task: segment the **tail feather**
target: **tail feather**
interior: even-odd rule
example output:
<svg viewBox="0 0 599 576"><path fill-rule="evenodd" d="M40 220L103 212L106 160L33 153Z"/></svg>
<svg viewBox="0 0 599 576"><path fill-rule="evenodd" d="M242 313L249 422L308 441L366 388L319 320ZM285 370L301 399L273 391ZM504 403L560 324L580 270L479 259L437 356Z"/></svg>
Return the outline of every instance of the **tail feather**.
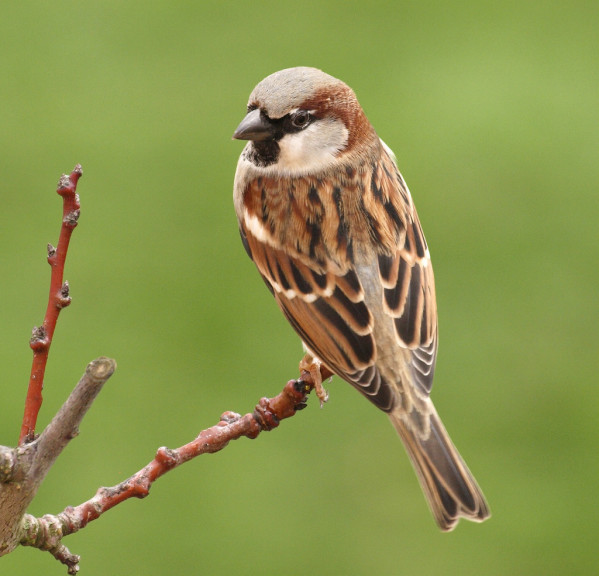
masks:
<svg viewBox="0 0 599 576"><path fill-rule="evenodd" d="M412 422L410 415L399 411L391 412L390 418L404 444L419 479L430 508L439 527L446 532L453 529L461 517L480 523L490 516L490 511L483 494L475 479L452 442L431 402L428 425L424 434L421 427Z"/></svg>

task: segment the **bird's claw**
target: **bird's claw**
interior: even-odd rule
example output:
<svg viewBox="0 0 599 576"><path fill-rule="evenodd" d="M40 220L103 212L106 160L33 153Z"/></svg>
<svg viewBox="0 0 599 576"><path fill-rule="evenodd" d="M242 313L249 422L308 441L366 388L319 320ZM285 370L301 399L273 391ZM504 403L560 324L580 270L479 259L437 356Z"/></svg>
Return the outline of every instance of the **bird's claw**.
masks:
<svg viewBox="0 0 599 576"><path fill-rule="evenodd" d="M314 388L315 393L319 400L321 408L328 400L330 396L322 384L321 365L322 365L321 361L315 358L307 352L300 362L299 366L300 372L305 371L310 374Z"/></svg>

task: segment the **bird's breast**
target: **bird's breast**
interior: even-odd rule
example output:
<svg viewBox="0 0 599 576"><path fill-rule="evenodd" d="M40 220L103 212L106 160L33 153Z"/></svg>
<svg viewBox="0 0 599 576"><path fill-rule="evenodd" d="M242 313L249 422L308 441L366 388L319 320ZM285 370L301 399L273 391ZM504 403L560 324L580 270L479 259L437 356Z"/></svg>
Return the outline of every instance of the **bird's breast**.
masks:
<svg viewBox="0 0 599 576"><path fill-rule="evenodd" d="M320 177L289 177L267 172L245 179L239 191L240 201L236 203L238 217L245 230L261 241L313 263L320 268L332 263L344 271L361 260L373 258L377 250L394 251L405 227L399 209L394 207L393 197L397 196L387 184L385 195L381 192L386 172L370 165L357 169L348 165Z"/></svg>

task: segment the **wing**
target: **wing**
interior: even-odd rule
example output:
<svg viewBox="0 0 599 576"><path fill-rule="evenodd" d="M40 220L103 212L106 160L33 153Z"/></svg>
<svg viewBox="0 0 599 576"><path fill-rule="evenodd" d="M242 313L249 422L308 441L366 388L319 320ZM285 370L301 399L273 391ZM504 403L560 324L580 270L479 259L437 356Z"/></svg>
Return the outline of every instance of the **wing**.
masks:
<svg viewBox="0 0 599 576"><path fill-rule="evenodd" d="M398 250L392 255L379 254L378 263L380 278L383 288L383 309L393 320L397 344L401 347L410 349L413 382L417 385L420 391L428 395L432 388L437 348L437 314L433 270L427 249L419 253L424 239L417 219L408 230L404 247Z"/></svg>
<svg viewBox="0 0 599 576"><path fill-rule="evenodd" d="M383 173L388 177L382 179L380 187L387 190L389 197L401 198L400 206L404 207L404 215L402 236L395 250L390 254L379 254L378 261L380 277L383 288L383 309L393 319L397 343L400 347L411 349L412 381L421 393L429 395L432 388L438 343L437 310L434 277L430 253L409 190L398 169L395 155L381 139L386 156L381 164Z"/></svg>
<svg viewBox="0 0 599 576"><path fill-rule="evenodd" d="M333 246L315 247L313 238L304 254L294 246L270 240L276 232L276 223L262 219L269 232L258 226L256 218L240 219L240 231L243 243L286 317L308 348L334 372L353 385L383 411L391 411L396 401L398 382L387 382L377 366L377 322L392 322L396 347L410 350L413 381L426 396L430 392L436 353L436 308L432 268L422 231L407 188L390 156L383 152L383 159L368 172L355 176L360 182L347 184L347 189L360 191L357 199L345 191L329 204L335 206L333 221L336 230L326 233L327 214L319 221L318 242L334 237L340 246L350 247L340 265L339 250ZM357 204L366 224L352 230L349 214ZM338 256L333 266L310 254L326 254L332 251ZM312 186L306 197L323 207ZM366 265L358 258L369 250L373 254ZM261 215L273 212L264 209L265 194L261 192ZM377 299L364 292L377 290ZM369 278L361 277L367 267ZM386 347L393 343L383 342Z"/></svg>
<svg viewBox="0 0 599 576"><path fill-rule="evenodd" d="M342 276L316 269L281 250L259 241L253 234L244 231L242 226L241 233L246 248L287 319L302 339L306 346L335 373L356 387L376 405L387 412L392 408L394 400L393 390L383 382L375 365L376 357L375 341L373 335L373 317L365 303L365 295L355 271L350 269Z"/></svg>

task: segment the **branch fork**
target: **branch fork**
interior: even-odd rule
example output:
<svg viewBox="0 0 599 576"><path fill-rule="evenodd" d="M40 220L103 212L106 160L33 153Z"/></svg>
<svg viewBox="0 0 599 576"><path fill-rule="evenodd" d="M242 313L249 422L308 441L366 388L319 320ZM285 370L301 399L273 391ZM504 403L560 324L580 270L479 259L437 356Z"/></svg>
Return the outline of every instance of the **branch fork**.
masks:
<svg viewBox="0 0 599 576"><path fill-rule="evenodd" d="M42 401L42 391L46 366L54 332L60 311L71 303L69 283L63 279L65 262L72 232L78 223L80 212L79 197L75 191L82 172L78 164L71 173L60 178L56 192L63 198L63 214L58 246L47 244L47 260L51 267L51 276L48 302L43 324L33 328L30 343L33 359L19 443L16 448L0 446L0 556L11 552L19 545L34 547L49 552L67 567L69 575L79 572L79 556L71 553L63 543L63 538L81 529L115 506L131 498L141 499L148 496L153 482L168 472L200 455L220 451L232 441L242 437L256 439L261 432L276 429L281 422L306 406L308 393L315 389L322 403L327 398L321 382L333 374L309 357L300 363L300 379L287 382L280 394L272 398L261 398L253 411L242 416L232 411L223 412L217 424L200 432L194 440L175 449L160 447L147 465L127 479L112 487L100 487L92 498L76 506L70 506L58 514L46 514L39 519L25 512L53 464L69 442L78 435L80 423L104 385L117 368L114 360L102 357L92 361L62 407L39 436L35 434L37 420Z"/></svg>

